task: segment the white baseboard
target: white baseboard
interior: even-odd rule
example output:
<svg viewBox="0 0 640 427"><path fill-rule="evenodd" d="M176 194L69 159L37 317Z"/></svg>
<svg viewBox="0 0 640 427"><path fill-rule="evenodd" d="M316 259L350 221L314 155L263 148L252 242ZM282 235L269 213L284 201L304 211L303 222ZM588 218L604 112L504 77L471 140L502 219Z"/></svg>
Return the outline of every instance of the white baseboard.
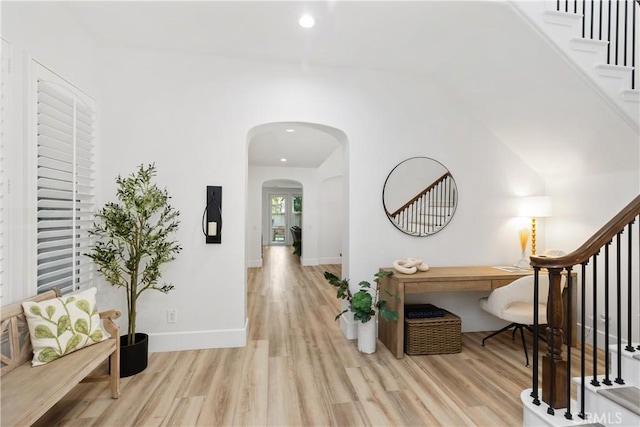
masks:
<svg viewBox="0 0 640 427"><path fill-rule="evenodd" d="M301 265L304 266L314 266L318 265L318 259L316 258L309 258L301 257Z"/></svg>
<svg viewBox="0 0 640 427"><path fill-rule="evenodd" d="M318 259L318 263L319 265L330 264L341 264L342 262L342 258L340 257L323 257Z"/></svg>
<svg viewBox="0 0 640 427"><path fill-rule="evenodd" d="M248 318L243 328L238 329L195 331L149 334L149 353L159 352L179 351L205 349L245 347L247 342Z"/></svg>
<svg viewBox="0 0 640 427"><path fill-rule="evenodd" d="M250 268L257 268L262 267L262 259L258 259L260 260L248 260L247 263L247 267Z"/></svg>
<svg viewBox="0 0 640 427"><path fill-rule="evenodd" d="M313 258L307 258L301 257L301 265L306 266L311 266L327 264L342 264L342 257L335 257ZM263 266L262 259L256 260L247 260L247 268L258 268Z"/></svg>

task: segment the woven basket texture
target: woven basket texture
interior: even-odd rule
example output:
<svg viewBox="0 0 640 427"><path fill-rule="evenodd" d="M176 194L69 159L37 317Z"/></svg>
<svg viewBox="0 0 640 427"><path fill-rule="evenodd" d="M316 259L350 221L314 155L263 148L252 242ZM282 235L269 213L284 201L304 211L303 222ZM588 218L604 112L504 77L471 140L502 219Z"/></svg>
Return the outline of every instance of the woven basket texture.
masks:
<svg viewBox="0 0 640 427"><path fill-rule="evenodd" d="M445 317L418 319L405 319L405 353L409 355L426 355L456 353L461 352L461 319L457 316L445 310Z"/></svg>

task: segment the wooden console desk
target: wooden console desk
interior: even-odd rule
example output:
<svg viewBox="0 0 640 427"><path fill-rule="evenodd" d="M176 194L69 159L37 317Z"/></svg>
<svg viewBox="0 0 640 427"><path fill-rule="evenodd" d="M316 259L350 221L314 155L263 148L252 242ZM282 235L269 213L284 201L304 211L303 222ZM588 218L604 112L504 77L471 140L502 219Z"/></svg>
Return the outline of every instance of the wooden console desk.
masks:
<svg viewBox="0 0 640 427"><path fill-rule="evenodd" d="M404 319L405 295L409 294L443 292L490 291L499 287L504 286L521 277L533 274L533 271L515 272L508 272L489 266L463 267L432 267L426 272L418 272L411 275L407 275L394 271L394 275L385 278L381 281L380 296L388 301L388 309L398 311L399 320L395 322L388 322L381 318L378 319L378 336L396 358L404 358ZM572 275L573 297L571 302L572 320L572 345L575 346L577 313L575 284L575 271ZM385 296L387 290L401 299L398 303L392 298ZM567 302L565 298L565 313L567 313ZM391 268L383 268L380 270L394 270ZM565 332L567 324L565 317Z"/></svg>

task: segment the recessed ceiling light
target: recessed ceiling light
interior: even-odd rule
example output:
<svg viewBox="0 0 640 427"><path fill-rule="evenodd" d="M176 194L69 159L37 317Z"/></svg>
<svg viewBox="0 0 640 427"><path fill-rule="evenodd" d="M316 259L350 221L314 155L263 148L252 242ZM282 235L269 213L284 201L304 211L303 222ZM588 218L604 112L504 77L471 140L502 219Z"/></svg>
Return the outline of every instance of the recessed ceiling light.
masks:
<svg viewBox="0 0 640 427"><path fill-rule="evenodd" d="M285 131L290 133L295 132L295 129L286 129Z"/></svg>
<svg viewBox="0 0 640 427"><path fill-rule="evenodd" d="M308 14L304 14L299 20L299 25L304 28L311 28L315 25L315 21L313 17Z"/></svg>
<svg viewBox="0 0 640 427"><path fill-rule="evenodd" d="M287 162L287 159L285 158L281 158L280 161L283 162Z"/></svg>

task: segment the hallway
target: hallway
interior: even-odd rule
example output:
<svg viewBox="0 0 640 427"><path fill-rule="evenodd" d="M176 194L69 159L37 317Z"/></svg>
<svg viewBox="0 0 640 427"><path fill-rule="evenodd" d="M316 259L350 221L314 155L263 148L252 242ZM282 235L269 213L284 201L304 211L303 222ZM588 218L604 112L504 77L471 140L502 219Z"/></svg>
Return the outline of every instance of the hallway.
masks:
<svg viewBox="0 0 640 427"><path fill-rule="evenodd" d="M110 399L107 384L97 383L81 384L42 418L37 425L151 426L156 425L179 426L322 426L335 425L348 426L371 425L404 426L522 426L522 408L519 396L523 389L530 387L531 368L525 368L521 345L507 334L496 337L484 349L480 343L485 333L465 333L462 337L462 352L457 354L407 357L397 361L379 340L376 354L365 355L358 352L356 342L345 339L335 318L340 306L333 289L324 279L323 272L330 271L340 276L340 265L302 267L290 247L272 246L264 249L264 267L248 269L248 342L245 348L213 349L151 354L148 368L142 373L122 380L122 398L115 400Z"/></svg>

